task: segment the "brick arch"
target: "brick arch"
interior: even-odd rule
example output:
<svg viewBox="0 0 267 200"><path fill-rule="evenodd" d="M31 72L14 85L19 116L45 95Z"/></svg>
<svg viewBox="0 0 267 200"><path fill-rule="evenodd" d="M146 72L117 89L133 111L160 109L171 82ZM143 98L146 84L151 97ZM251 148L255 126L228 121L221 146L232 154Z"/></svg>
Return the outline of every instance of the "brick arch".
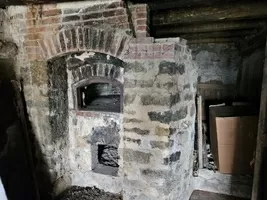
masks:
<svg viewBox="0 0 267 200"><path fill-rule="evenodd" d="M121 59L125 51L128 48L128 44L132 36L127 35L125 31L116 29L104 29L86 26L78 26L67 29L61 30L56 34L52 36L48 36L43 39L39 41L39 46L42 51L44 59L48 60L54 57L62 55L73 52L80 52L87 51L98 52L113 56Z"/></svg>

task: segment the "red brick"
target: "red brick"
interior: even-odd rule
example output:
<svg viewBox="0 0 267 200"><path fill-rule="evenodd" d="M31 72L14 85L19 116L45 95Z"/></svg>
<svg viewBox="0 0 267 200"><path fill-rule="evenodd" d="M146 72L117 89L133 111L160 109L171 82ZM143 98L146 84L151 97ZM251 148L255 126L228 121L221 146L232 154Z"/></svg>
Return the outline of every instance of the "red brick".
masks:
<svg viewBox="0 0 267 200"><path fill-rule="evenodd" d="M55 56L56 54L53 44L53 42L49 39L46 40L46 41L48 53L50 53L51 56Z"/></svg>
<svg viewBox="0 0 267 200"><path fill-rule="evenodd" d="M39 33L34 33L30 34L27 34L25 37L26 40L38 40L43 38L43 35Z"/></svg>
<svg viewBox="0 0 267 200"><path fill-rule="evenodd" d="M143 4L144 5L137 5L136 8L136 12L146 12L147 10L147 5Z"/></svg>
<svg viewBox="0 0 267 200"><path fill-rule="evenodd" d="M142 31L146 32L147 30L147 26L137 26L136 30L138 31Z"/></svg>
<svg viewBox="0 0 267 200"><path fill-rule="evenodd" d="M142 52L146 51L147 53L148 49L148 45L138 44L137 47L138 52L139 51L144 51Z"/></svg>
<svg viewBox="0 0 267 200"><path fill-rule="evenodd" d="M110 17L106 19L107 21L107 23L115 24L119 24L117 25L122 24L123 24L128 22L128 18L127 15L121 15L123 16Z"/></svg>
<svg viewBox="0 0 267 200"><path fill-rule="evenodd" d="M140 19L147 18L147 13L145 12L140 12L142 13L137 13L136 16L137 19Z"/></svg>
<svg viewBox="0 0 267 200"><path fill-rule="evenodd" d="M54 32L58 30L58 26L56 25L57 26L53 26L49 25L51 26L41 26L31 27L27 29L27 32L30 33L38 33L43 32L41 33L46 32Z"/></svg>
<svg viewBox="0 0 267 200"><path fill-rule="evenodd" d="M42 16L42 17L46 17L60 15L62 13L61 9L54 9L52 10L47 10L43 11Z"/></svg>
<svg viewBox="0 0 267 200"><path fill-rule="evenodd" d="M154 58L159 59L161 58L161 52L154 52Z"/></svg>
<svg viewBox="0 0 267 200"><path fill-rule="evenodd" d="M130 29L129 23L123 23L125 24L120 24L118 28L123 29Z"/></svg>
<svg viewBox="0 0 267 200"><path fill-rule="evenodd" d="M27 40L25 41L24 42L24 46L29 47L33 47L38 46L38 42L36 41L31 41Z"/></svg>
<svg viewBox="0 0 267 200"><path fill-rule="evenodd" d="M150 35L146 32L136 32L136 37L144 38L149 36Z"/></svg>
<svg viewBox="0 0 267 200"><path fill-rule="evenodd" d="M120 7L124 7L124 2L114 2L112 3L108 5L107 5L105 9L112 9Z"/></svg>
<svg viewBox="0 0 267 200"><path fill-rule="evenodd" d="M30 19L37 18L37 12L36 11L34 12L28 12L25 14L26 18L26 19Z"/></svg>
<svg viewBox="0 0 267 200"><path fill-rule="evenodd" d="M26 20L26 26L31 27L29 26L34 26L38 23L37 22L36 20Z"/></svg>
<svg viewBox="0 0 267 200"><path fill-rule="evenodd" d="M111 10L113 11L107 11L103 12L103 16L106 17L111 17L116 16L116 10Z"/></svg>
<svg viewBox="0 0 267 200"><path fill-rule="evenodd" d="M116 11L116 16L125 15L126 14L126 10L124 9L120 9Z"/></svg>
<svg viewBox="0 0 267 200"><path fill-rule="evenodd" d="M160 44L154 44L153 47L153 51L156 52L160 52L162 48L162 45Z"/></svg>
<svg viewBox="0 0 267 200"><path fill-rule="evenodd" d="M161 58L165 59L169 58L173 59L175 55L174 56L174 51L170 51L168 52L162 52Z"/></svg>
<svg viewBox="0 0 267 200"><path fill-rule="evenodd" d="M145 18L143 19L137 19L136 24L138 25L142 25L140 26L144 25L147 25L147 19Z"/></svg>
<svg viewBox="0 0 267 200"><path fill-rule="evenodd" d="M40 52L40 51L39 47L27 47L25 48L27 53L30 54L39 54Z"/></svg>
<svg viewBox="0 0 267 200"><path fill-rule="evenodd" d="M153 59L154 57L154 53L152 52L148 52L147 55L148 60L149 59Z"/></svg>
<svg viewBox="0 0 267 200"><path fill-rule="evenodd" d="M173 44L163 44L163 49L164 53L166 51L174 51L174 49L175 45Z"/></svg>
<svg viewBox="0 0 267 200"><path fill-rule="evenodd" d="M28 54L28 59L31 60L42 60L43 58L44 57L40 54Z"/></svg>
<svg viewBox="0 0 267 200"><path fill-rule="evenodd" d="M50 17L52 18L47 18L42 20L42 24L45 25L50 24L54 24L59 23L59 18L57 17Z"/></svg>

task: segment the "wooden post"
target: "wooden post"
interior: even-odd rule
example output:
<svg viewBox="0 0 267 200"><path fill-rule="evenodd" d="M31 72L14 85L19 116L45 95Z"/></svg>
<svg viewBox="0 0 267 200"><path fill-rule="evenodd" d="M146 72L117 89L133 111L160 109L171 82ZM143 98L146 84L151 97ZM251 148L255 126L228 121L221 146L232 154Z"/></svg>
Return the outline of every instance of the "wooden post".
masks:
<svg viewBox="0 0 267 200"><path fill-rule="evenodd" d="M198 155L199 169L202 169L203 167L203 141L202 124L202 97L201 94L198 98L198 104L197 102L198 110L198 116L197 114L198 120Z"/></svg>
<svg viewBox="0 0 267 200"><path fill-rule="evenodd" d="M266 42L265 57L265 61L263 69L262 85L261 100L259 117L258 130L257 141L256 154L254 170L254 175L252 192L252 196L251 200L260 200L264 198L261 196L263 187L263 170L265 170L267 170L266 168L264 169L263 166L263 159L266 159L264 153L266 154L266 150L264 152L264 149L266 149L264 142L263 143L263 138L266 138L267 132L267 44Z"/></svg>

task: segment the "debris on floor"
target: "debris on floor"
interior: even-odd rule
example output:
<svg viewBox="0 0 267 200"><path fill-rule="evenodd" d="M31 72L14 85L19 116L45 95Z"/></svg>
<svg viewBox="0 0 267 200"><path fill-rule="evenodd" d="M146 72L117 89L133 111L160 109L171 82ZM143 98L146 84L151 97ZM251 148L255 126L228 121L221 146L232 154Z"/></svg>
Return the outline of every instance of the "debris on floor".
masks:
<svg viewBox="0 0 267 200"><path fill-rule="evenodd" d="M84 187L74 186L68 189L59 196L56 200L122 200L122 196L119 194L114 194L106 192L95 187Z"/></svg>

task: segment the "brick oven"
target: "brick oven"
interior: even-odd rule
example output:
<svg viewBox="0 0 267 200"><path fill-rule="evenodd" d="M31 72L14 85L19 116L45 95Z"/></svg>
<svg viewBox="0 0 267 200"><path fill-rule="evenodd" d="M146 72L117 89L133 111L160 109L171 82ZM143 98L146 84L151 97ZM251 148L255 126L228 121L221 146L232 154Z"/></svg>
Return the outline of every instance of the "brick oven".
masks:
<svg viewBox="0 0 267 200"><path fill-rule="evenodd" d="M39 5L11 6L7 8L5 24L6 28L6 37L15 42L19 52L16 58L17 75L22 78L27 108L35 139L36 174L38 178L40 191L56 195L71 186L94 186L109 192L122 194L124 199L148 200L153 199L188 199L192 191L192 176L195 112L196 72L191 53L184 40L180 38L158 39L149 37L148 8L145 4L126 6L123 1L103 0ZM48 181L52 187L46 188Z"/></svg>

